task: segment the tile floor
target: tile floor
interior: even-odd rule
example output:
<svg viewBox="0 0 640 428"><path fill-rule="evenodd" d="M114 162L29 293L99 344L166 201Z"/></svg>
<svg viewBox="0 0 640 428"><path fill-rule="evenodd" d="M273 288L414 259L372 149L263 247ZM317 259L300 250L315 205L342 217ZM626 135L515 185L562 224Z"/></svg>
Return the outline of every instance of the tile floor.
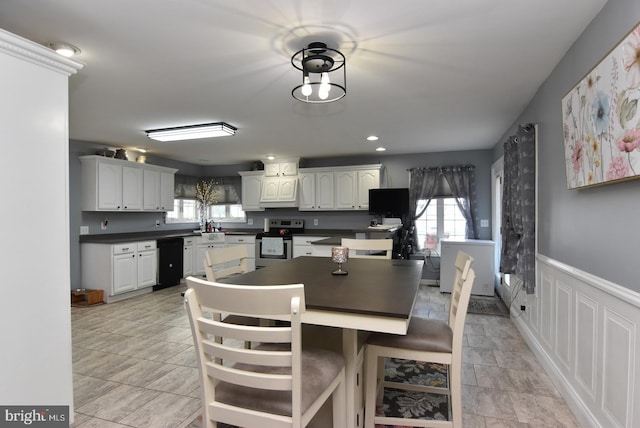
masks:
<svg viewBox="0 0 640 428"><path fill-rule="evenodd" d="M198 375L190 330L180 294L185 286L176 286L120 302L89 308L72 308L73 359L75 414L74 428L106 427L151 427L186 428L200 412ZM528 348L510 318L469 314L466 322L463 376L464 427L578 427L576 420L549 378ZM415 310L417 314L445 319L449 294L440 295L438 287L422 286Z"/></svg>

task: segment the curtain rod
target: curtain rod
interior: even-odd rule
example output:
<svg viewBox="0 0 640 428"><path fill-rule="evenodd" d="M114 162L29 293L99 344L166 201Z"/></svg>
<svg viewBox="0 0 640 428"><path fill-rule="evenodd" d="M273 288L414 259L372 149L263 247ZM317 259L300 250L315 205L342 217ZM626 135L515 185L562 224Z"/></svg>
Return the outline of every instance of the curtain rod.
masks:
<svg viewBox="0 0 640 428"><path fill-rule="evenodd" d="M467 164L469 165L451 165L447 166L425 167L419 167L409 168L405 170L410 172L414 171L421 171L436 170L440 170L448 168L470 169L475 169L475 165Z"/></svg>

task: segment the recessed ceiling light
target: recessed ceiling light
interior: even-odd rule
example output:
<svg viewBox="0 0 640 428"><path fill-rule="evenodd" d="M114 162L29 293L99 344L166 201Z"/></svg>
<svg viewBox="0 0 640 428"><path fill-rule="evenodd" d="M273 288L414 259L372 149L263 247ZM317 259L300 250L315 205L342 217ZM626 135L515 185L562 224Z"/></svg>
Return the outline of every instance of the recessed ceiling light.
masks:
<svg viewBox="0 0 640 428"><path fill-rule="evenodd" d="M386 148L382 147L378 147L377 149L376 147L376 151L381 152L386 151Z"/></svg>
<svg viewBox="0 0 640 428"><path fill-rule="evenodd" d="M59 54L65 57L71 57L77 55L81 52L80 49L70 44L63 42L51 42L47 45Z"/></svg>
<svg viewBox="0 0 640 428"><path fill-rule="evenodd" d="M372 135L370 136L368 136L367 139L369 141L376 141L380 138L378 136Z"/></svg>
<svg viewBox="0 0 640 428"><path fill-rule="evenodd" d="M266 157L268 158L266 159L270 160L274 160L275 158L275 156L271 155Z"/></svg>

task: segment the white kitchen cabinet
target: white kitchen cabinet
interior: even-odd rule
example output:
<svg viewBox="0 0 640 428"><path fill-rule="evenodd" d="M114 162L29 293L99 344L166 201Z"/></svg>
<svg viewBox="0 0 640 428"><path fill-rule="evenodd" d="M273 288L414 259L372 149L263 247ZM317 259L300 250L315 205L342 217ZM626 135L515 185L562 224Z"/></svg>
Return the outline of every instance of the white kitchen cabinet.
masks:
<svg viewBox="0 0 640 428"><path fill-rule="evenodd" d="M262 184L264 175L263 171L244 171L238 173L241 175L242 185L242 206L244 211L264 211L264 208L260 204L260 200L262 188Z"/></svg>
<svg viewBox="0 0 640 428"><path fill-rule="evenodd" d="M175 182L175 172L161 171L160 176L160 211L174 211Z"/></svg>
<svg viewBox="0 0 640 428"><path fill-rule="evenodd" d="M368 210L368 194L370 189L376 188L380 188L380 167L375 168L369 168L353 170L345 170L335 172L335 193L336 209L343 210Z"/></svg>
<svg viewBox="0 0 640 428"><path fill-rule="evenodd" d="M100 159L96 156L86 160L81 159L82 163L82 208L86 211L138 211L142 209L143 185L143 171L136 167L125 166L119 161L107 158Z"/></svg>
<svg viewBox="0 0 640 428"><path fill-rule="evenodd" d="M237 246L241 245L245 246L247 250L248 256L246 260L247 267L247 271L255 271L255 235L225 235L225 243L227 247Z"/></svg>
<svg viewBox="0 0 640 428"><path fill-rule="evenodd" d="M330 257L332 256L331 249L332 249L332 245L312 245L312 255L315 257Z"/></svg>
<svg viewBox="0 0 640 428"><path fill-rule="evenodd" d="M297 176L291 177L266 177L265 175L263 182L261 197L261 203L278 202L295 202L297 198L297 192L298 178Z"/></svg>
<svg viewBox="0 0 640 428"><path fill-rule="evenodd" d="M157 271L157 252L156 241L129 242L113 244L91 243L81 243L82 277L82 287L88 289L100 289L104 291L105 301L109 303L151 291L151 286L156 285Z"/></svg>
<svg viewBox="0 0 640 428"><path fill-rule="evenodd" d="M137 167L123 166L122 169L122 210L127 211L138 211L143 209L143 170Z"/></svg>
<svg viewBox="0 0 640 428"><path fill-rule="evenodd" d="M143 209L146 211L172 211L174 202L174 173L166 172L159 170L148 168L143 169Z"/></svg>
<svg viewBox="0 0 640 428"><path fill-rule="evenodd" d="M194 274L194 268L195 264L194 260L195 250L195 238L183 238L183 279Z"/></svg>
<svg viewBox="0 0 640 428"><path fill-rule="evenodd" d="M158 259L157 254L156 241L146 241L137 243L137 287L138 289L146 287L156 286L158 266L157 268Z"/></svg>
<svg viewBox="0 0 640 428"><path fill-rule="evenodd" d="M292 160L269 161L267 160L263 161L264 165L264 177L272 177L295 176L298 174L298 165L299 159L290 159Z"/></svg>
<svg viewBox="0 0 640 428"><path fill-rule="evenodd" d="M302 256L314 256L321 255L318 253L314 253L314 248L319 246L314 245L311 243L320 240L328 238L325 236L319 236L295 235L292 237L293 249L293 253L292 255L294 258ZM330 252L330 246L326 246L329 248L329 254Z"/></svg>
<svg viewBox="0 0 640 428"><path fill-rule="evenodd" d="M83 210L94 208L101 210L120 210L122 205L122 165L104 162L96 162L95 169L88 167L83 169L83 189L91 190L88 184L95 183L97 188L97 201L90 197L86 197L83 191ZM84 202L88 203L93 202L93 204L85 207ZM94 196L90 192L88 196ZM97 207L94 206L97 202Z"/></svg>
<svg viewBox="0 0 640 428"><path fill-rule="evenodd" d="M83 211L165 211L173 209L173 176L177 170L170 168L148 165L100 156L80 156L81 166L82 188L81 198Z"/></svg>
<svg viewBox="0 0 640 428"><path fill-rule="evenodd" d="M369 189L376 189L380 187L380 169L372 169L370 170L361 170L357 171L357 181L356 202L355 200L356 209L363 210L368 210L369 206Z"/></svg>
<svg viewBox="0 0 640 428"><path fill-rule="evenodd" d="M304 211L331 210L335 209L334 192L334 172L330 170L326 171L314 172L301 172L299 175L300 191L299 210Z"/></svg>
<svg viewBox="0 0 640 428"><path fill-rule="evenodd" d="M116 295L126 292L135 290L137 283L137 267L135 243L133 244L127 244L124 246L113 246L113 252L114 252L112 261L113 267L113 274L111 290L110 291L112 295Z"/></svg>
<svg viewBox="0 0 640 428"><path fill-rule="evenodd" d="M144 210L149 210L153 211L160 210L160 196L161 176L160 171L155 170L145 169L143 176L143 206Z"/></svg>
<svg viewBox="0 0 640 428"><path fill-rule="evenodd" d="M357 175L356 171L350 171L339 171L335 173L335 192L336 208L340 210L351 210L356 208L357 182Z"/></svg>
<svg viewBox="0 0 640 428"><path fill-rule="evenodd" d="M312 210L316 210L315 181L316 174L312 172L308 173L307 172L303 173L301 172L299 175L299 184L300 188L299 203L299 207L298 207L300 211Z"/></svg>

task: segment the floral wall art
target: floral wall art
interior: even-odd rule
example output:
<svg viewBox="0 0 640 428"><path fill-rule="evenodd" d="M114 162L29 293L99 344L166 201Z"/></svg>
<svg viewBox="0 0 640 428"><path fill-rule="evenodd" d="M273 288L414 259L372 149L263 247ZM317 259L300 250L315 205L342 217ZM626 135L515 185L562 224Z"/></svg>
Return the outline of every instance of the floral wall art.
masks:
<svg viewBox="0 0 640 428"><path fill-rule="evenodd" d="M597 65L563 98L562 105L567 187L573 189L614 182L640 177L640 113L638 107L640 96L640 23Z"/></svg>

